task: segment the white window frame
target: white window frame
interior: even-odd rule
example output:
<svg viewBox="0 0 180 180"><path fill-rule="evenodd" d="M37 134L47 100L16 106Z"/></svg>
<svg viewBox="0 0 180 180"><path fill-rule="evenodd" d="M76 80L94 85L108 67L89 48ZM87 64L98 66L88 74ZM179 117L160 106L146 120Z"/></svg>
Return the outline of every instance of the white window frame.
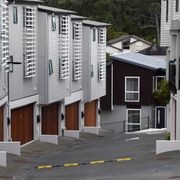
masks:
<svg viewBox="0 0 180 180"><path fill-rule="evenodd" d="M140 127L140 131L141 129L141 109L128 108L127 110L126 108L126 123L127 121L126 125L127 123L126 128L127 133L128 131L128 125L139 125ZM140 115L140 119L139 123L129 123L128 120L128 112L130 111L139 111Z"/></svg>
<svg viewBox="0 0 180 180"><path fill-rule="evenodd" d="M139 102L140 100L140 77L138 76L125 76L125 102ZM127 85L126 87L127 83L127 79L138 79L138 91L127 91ZM126 94L128 93L138 93L138 100L127 100L127 95Z"/></svg>
<svg viewBox="0 0 180 180"><path fill-rule="evenodd" d="M156 76L155 80L156 78L155 85L155 90L158 90L157 85L159 84L157 82L158 78L163 78L165 81L165 76Z"/></svg>

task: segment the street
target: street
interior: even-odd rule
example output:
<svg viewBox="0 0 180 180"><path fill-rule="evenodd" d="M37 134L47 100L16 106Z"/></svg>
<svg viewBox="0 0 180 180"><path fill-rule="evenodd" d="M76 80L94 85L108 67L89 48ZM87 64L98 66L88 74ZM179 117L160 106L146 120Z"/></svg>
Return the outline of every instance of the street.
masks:
<svg viewBox="0 0 180 180"><path fill-rule="evenodd" d="M58 146L47 143L36 142L22 148L22 156L20 157L8 155L8 168L0 168L0 179L11 179L14 177L15 180L28 179L44 179L79 180L102 180L106 179L111 180L131 179L135 180L146 179L180 179L180 159L179 152L168 153L156 156L155 153L155 140L164 138L164 134L123 134L103 130L99 136L95 135L81 133L80 140L63 137L59 139L60 144ZM120 159L121 157L122 161L107 162L110 160ZM129 158L131 160L123 160L125 158ZM44 167L39 169L34 167ZM66 167L62 166L66 163ZM57 167L50 167L55 166Z"/></svg>

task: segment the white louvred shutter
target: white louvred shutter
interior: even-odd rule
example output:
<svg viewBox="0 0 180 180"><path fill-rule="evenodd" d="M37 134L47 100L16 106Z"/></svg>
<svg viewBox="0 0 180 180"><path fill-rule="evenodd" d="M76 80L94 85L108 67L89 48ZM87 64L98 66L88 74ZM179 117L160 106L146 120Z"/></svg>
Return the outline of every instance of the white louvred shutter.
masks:
<svg viewBox="0 0 180 180"><path fill-rule="evenodd" d="M24 10L24 74L25 78L30 78L36 76L36 15L35 8L29 7L25 7Z"/></svg>
<svg viewBox="0 0 180 180"><path fill-rule="evenodd" d="M60 61L60 71L59 75L61 80L67 79L69 78L69 74L70 68L69 70L70 54L70 20L69 16L61 16L60 19Z"/></svg>
<svg viewBox="0 0 180 180"><path fill-rule="evenodd" d="M81 22L77 22L73 24L73 79L76 80L80 80L82 77L82 24Z"/></svg>
<svg viewBox="0 0 180 180"><path fill-rule="evenodd" d="M99 80L101 81L106 79L106 28L100 28L99 31L99 39L98 56L99 60L98 67Z"/></svg>
<svg viewBox="0 0 180 180"><path fill-rule="evenodd" d="M2 60L1 63L4 68L5 72L9 72L9 63L8 65L9 61L9 15L7 3L9 3L5 0L3 0L0 5L0 21L1 27L0 25L1 39L0 44L1 60Z"/></svg>

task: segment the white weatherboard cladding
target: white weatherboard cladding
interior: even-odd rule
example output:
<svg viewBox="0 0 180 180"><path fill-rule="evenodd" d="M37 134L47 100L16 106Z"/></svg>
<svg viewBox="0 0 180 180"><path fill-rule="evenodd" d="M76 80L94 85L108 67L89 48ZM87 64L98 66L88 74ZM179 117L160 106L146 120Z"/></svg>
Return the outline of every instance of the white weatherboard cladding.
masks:
<svg viewBox="0 0 180 180"><path fill-rule="evenodd" d="M73 23L73 33L74 31L73 36L73 79L76 80L80 80L82 76L82 22L77 22Z"/></svg>
<svg viewBox="0 0 180 180"><path fill-rule="evenodd" d="M30 7L26 7L25 6L23 14L24 12L24 75L27 79L28 78L32 77L36 75L36 12L35 8Z"/></svg>
<svg viewBox="0 0 180 180"><path fill-rule="evenodd" d="M0 50L1 60L0 58L1 64L7 73L9 70L9 64L8 66L9 58L9 16L7 3L9 3L5 0L1 0L3 1L0 1L0 31L1 37L0 46Z"/></svg>
<svg viewBox="0 0 180 180"><path fill-rule="evenodd" d="M99 46L98 41L98 28L95 28L96 32L96 41L93 41L93 28L91 28L89 29L91 33L90 38L90 48L91 50L90 59L88 59L88 60L93 68L93 77L91 77L90 87L91 85L90 92L90 100L94 100L99 98L105 95L105 89L106 81L104 80L99 81L99 68L98 63L100 62L98 50Z"/></svg>
<svg viewBox="0 0 180 180"><path fill-rule="evenodd" d="M60 65L59 63L60 69L60 79L64 80L69 78L70 64L70 17L68 16L61 16L60 19L60 50Z"/></svg>
<svg viewBox="0 0 180 180"><path fill-rule="evenodd" d="M31 78L24 78L24 59L23 55L24 51L24 40L23 15L23 10L26 5L20 4L9 4L9 28L10 50L10 54L13 58L13 61L23 63L18 65L13 65L13 72L10 72L10 100L17 100L26 97L32 96L37 94L37 76L35 76ZM13 21L13 7L17 7L18 11L18 24L14 24ZM35 14L37 15L37 7L32 5L33 6L30 7L35 8L36 12ZM38 22L36 20L36 28ZM36 49L36 54L37 52L37 47ZM30 6L29 4L28 7Z"/></svg>
<svg viewBox="0 0 180 180"><path fill-rule="evenodd" d="M161 29L160 44L162 46L170 46L170 19L171 15L170 17L171 11L171 3L170 3L171 1L169 0L169 11L168 22L166 22L166 1L162 0L161 1Z"/></svg>
<svg viewBox="0 0 180 180"><path fill-rule="evenodd" d="M171 7L172 13L172 20L180 19L179 18L179 12L176 12L176 0L172 0L172 9Z"/></svg>
<svg viewBox="0 0 180 180"><path fill-rule="evenodd" d="M7 94L6 87L6 72L8 72L9 68L8 61L9 63L9 17L8 12L7 1L3 0L1 1L0 2L0 32L1 36L0 47L0 98L2 98Z"/></svg>
<svg viewBox="0 0 180 180"><path fill-rule="evenodd" d="M105 80L106 78L106 28L99 28L98 37L99 37L98 48L98 61L99 59L98 68L98 77L100 81Z"/></svg>
<svg viewBox="0 0 180 180"><path fill-rule="evenodd" d="M52 103L53 102L58 101L65 98L65 97L69 95L70 89L69 78L67 79L60 79L59 76L59 56L60 44L62 43L59 37L59 17L57 16L55 16L56 22L56 30L54 31L52 31L51 20L51 15L48 15L48 35L49 33L48 41L49 41L47 45L48 47L48 60L52 60L53 72L53 74L49 75L48 76L48 103Z"/></svg>

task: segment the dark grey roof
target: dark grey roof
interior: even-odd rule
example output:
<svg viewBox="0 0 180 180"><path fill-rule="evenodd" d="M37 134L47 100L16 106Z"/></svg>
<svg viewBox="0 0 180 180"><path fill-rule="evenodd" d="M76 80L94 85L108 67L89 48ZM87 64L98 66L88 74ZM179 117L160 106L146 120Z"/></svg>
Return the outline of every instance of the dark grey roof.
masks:
<svg viewBox="0 0 180 180"><path fill-rule="evenodd" d="M119 37L118 37L107 42L107 44L113 44L126 39L129 38L127 39L131 38L131 37L143 42L148 44L151 45L153 44L145 40L134 35L123 35Z"/></svg>
<svg viewBox="0 0 180 180"><path fill-rule="evenodd" d="M66 10L57 8L51 7L46 6L38 5L38 9L41 11L49 12L63 14L73 14L77 12L74 11Z"/></svg>
<svg viewBox="0 0 180 180"><path fill-rule="evenodd" d="M83 24L88 26L92 26L103 27L108 26L111 24L101 22L88 20L84 20L83 23Z"/></svg>
<svg viewBox="0 0 180 180"><path fill-rule="evenodd" d="M87 19L87 17L75 15L73 15L75 14L71 15L71 19L74 20L83 20Z"/></svg>
<svg viewBox="0 0 180 180"><path fill-rule="evenodd" d="M149 55L158 55L165 56L166 55L167 47L161 47L156 45L152 45L152 46L147 48L140 51L139 52L140 54Z"/></svg>
<svg viewBox="0 0 180 180"><path fill-rule="evenodd" d="M149 56L137 53L133 53L129 52L131 53L120 53L110 56L111 59L114 60L125 62L130 64L134 65L148 69L154 70L161 69L166 69L166 61L164 59L152 57L153 56Z"/></svg>

